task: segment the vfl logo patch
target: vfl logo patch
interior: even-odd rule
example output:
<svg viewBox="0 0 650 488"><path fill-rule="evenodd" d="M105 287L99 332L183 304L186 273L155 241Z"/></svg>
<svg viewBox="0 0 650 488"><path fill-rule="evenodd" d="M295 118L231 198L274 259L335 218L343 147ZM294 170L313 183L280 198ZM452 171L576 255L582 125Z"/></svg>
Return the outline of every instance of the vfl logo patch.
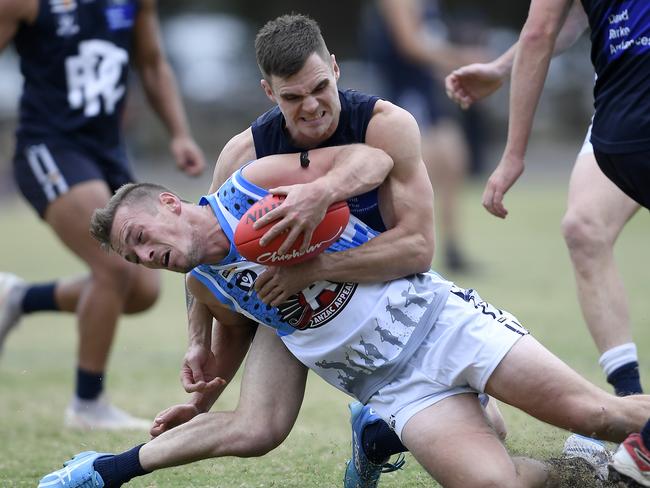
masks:
<svg viewBox="0 0 650 488"><path fill-rule="evenodd" d="M251 290L257 277L256 273L250 270L245 270L237 274L235 283L237 287L247 292Z"/></svg>
<svg viewBox="0 0 650 488"><path fill-rule="evenodd" d="M319 282L293 296L278 307L282 320L292 327L301 330L321 327L338 315L345 307L353 295L357 287L357 283L341 283Z"/></svg>

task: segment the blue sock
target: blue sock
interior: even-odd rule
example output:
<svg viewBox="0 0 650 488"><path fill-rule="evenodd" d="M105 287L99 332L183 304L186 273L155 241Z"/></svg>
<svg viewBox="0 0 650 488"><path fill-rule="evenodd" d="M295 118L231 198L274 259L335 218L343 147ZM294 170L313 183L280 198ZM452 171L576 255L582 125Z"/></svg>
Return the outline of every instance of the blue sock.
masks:
<svg viewBox="0 0 650 488"><path fill-rule="evenodd" d="M105 488L118 488L123 484L135 477L144 475L150 472L145 470L141 466L139 459L139 451L144 444L141 444L121 454L101 457L94 462L94 468L101 476L105 484Z"/></svg>
<svg viewBox="0 0 650 488"><path fill-rule="evenodd" d="M638 362L633 361L623 365L608 375L607 380L614 388L617 396L624 396L643 393L640 381Z"/></svg>
<svg viewBox="0 0 650 488"><path fill-rule="evenodd" d="M650 420L648 420L640 433L645 447L647 448L645 449L650 449Z"/></svg>
<svg viewBox="0 0 650 488"><path fill-rule="evenodd" d="M21 308L23 313L26 314L39 311L56 311L60 310L55 300L55 282L50 283L29 285L22 300Z"/></svg>
<svg viewBox="0 0 650 488"><path fill-rule="evenodd" d="M382 419L367 425L364 429L362 436L362 443L365 454L370 461L375 464L383 464L388 461L391 455L407 451L407 449L401 442L397 435Z"/></svg>
<svg viewBox="0 0 650 488"><path fill-rule="evenodd" d="M86 400L94 400L100 395L103 390L103 385L104 373L92 373L77 367L76 395L79 399Z"/></svg>

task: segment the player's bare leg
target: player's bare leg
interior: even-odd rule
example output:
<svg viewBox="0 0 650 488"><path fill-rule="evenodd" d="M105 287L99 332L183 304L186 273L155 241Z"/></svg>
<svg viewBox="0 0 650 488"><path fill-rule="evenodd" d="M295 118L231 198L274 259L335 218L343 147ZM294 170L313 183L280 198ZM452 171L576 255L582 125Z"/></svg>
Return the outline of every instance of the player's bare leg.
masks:
<svg viewBox="0 0 650 488"><path fill-rule="evenodd" d="M143 295L157 294L159 276L155 272L134 266L115 255L111 255L102 250L89 234L88 229L91 215L95 209L104 206L110 197L110 190L103 181L90 181L72 187L70 191L50 204L46 210L45 219L66 246L85 262L90 267L90 279L79 295L76 311L79 331L78 360L79 374L100 375L105 371L118 319L124 308L129 292L133 291L134 284L147 282L151 288ZM115 422L104 425L100 418L85 427L102 428L120 428L120 424L126 428L146 428L149 424L131 417L123 412L115 410L103 411L102 416L110 417L114 414ZM87 405L77 399L72 403L81 409L85 409ZM83 422L70 422L68 414L68 424L77 427L84 427Z"/></svg>
<svg viewBox="0 0 650 488"><path fill-rule="evenodd" d="M525 336L516 343L506 355L491 376L486 385L486 392L500 400L524 411L540 420L561 428L584 435L614 442L620 442L630 433L640 431L647 421L650 410L650 395L637 395L626 397L617 397L602 390L583 378L545 348L531 336Z"/></svg>
<svg viewBox="0 0 650 488"><path fill-rule="evenodd" d="M449 397L421 411L407 422L402 432L402 440L416 459L445 488L488 487L544 487L548 480L548 469L545 464L537 461L511 458L495 432L486 420L476 396L472 394L463 394Z"/></svg>
<svg viewBox="0 0 650 488"><path fill-rule="evenodd" d="M459 213L461 192L467 169L469 156L467 146L460 128L454 122L440 121L434 126L426 130L422 139L423 158L426 164L428 173L434 189L437 216L440 223L440 234L445 244L446 265L452 270L461 272L466 265L460 246L462 237L459 227Z"/></svg>
<svg viewBox="0 0 650 488"><path fill-rule="evenodd" d="M307 373L305 366L292 356L274 331L261 325L257 331L246 361L238 406L234 412L218 412L201 414L188 422L162 434L143 446L140 451L140 461L143 468L149 471L213 457L230 456L246 457L263 455L281 444L295 423L303 398Z"/></svg>
<svg viewBox="0 0 650 488"><path fill-rule="evenodd" d="M147 310L153 306L159 295L160 285L160 281L156 275L150 271L140 272L142 268L138 267L136 272L133 277L131 288L126 298L123 311L124 314L136 314ZM79 275L81 276L67 277L58 279L56 283L55 294L55 298L60 311L71 312L76 312L82 293L90 284L91 280L91 275Z"/></svg>
<svg viewBox="0 0 650 488"><path fill-rule="evenodd" d="M573 263L579 300L585 320L598 349L602 355L601 361L607 376L630 360L636 361L636 353L631 351L632 357L613 357L607 362L608 355L616 354L615 348L633 348L628 305L624 286L616 265L613 251L614 245L623 227L639 208L638 204L628 197L605 176L598 166L592 152L579 155L571 176L568 199L568 208L562 223L562 229ZM637 394L641 391L637 379L636 386L629 387ZM618 386L613 382L617 390L625 390L626 384Z"/></svg>

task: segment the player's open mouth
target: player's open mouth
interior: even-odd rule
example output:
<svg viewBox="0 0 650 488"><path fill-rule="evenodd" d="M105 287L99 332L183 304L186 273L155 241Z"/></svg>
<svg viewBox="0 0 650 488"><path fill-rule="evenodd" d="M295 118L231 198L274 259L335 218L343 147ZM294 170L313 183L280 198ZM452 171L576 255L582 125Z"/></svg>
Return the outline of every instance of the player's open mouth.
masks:
<svg viewBox="0 0 650 488"><path fill-rule="evenodd" d="M317 122L321 120L325 115L326 112L324 111L323 110L320 114L315 117L310 118L302 117L302 119L304 122L311 123Z"/></svg>
<svg viewBox="0 0 650 488"><path fill-rule="evenodd" d="M170 255L171 251L167 251L163 256L162 263L165 268L167 268L169 267Z"/></svg>

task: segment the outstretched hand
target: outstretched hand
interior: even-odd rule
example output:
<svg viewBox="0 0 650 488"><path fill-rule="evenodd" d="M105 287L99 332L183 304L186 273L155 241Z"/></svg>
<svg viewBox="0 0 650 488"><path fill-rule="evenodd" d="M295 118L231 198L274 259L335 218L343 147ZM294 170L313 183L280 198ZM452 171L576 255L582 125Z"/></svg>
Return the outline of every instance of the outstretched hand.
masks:
<svg viewBox="0 0 650 488"><path fill-rule="evenodd" d="M504 218L507 216L508 212L503 203L504 195L517 180L524 170L524 164L523 160L516 160L503 157L499 164L489 178L485 187L482 199L482 203L486 210L497 217Z"/></svg>
<svg viewBox="0 0 650 488"><path fill-rule="evenodd" d="M195 405L187 403L188 404L180 404L171 406L157 414L150 430L150 434L153 439L164 432L169 430L190 420L200 413L198 409Z"/></svg>
<svg viewBox="0 0 650 488"><path fill-rule="evenodd" d="M445 79L445 85L447 96L453 101L460 105L462 109L468 109L473 103L486 97L492 94L502 86L504 79L504 75L495 67L493 63L474 63L457 69L451 72Z"/></svg>
<svg viewBox="0 0 650 488"><path fill-rule="evenodd" d="M198 176L202 174L206 166L204 155L194 140L190 136L174 137L171 142L170 148L176 162L177 167L190 176Z"/></svg>
<svg viewBox="0 0 650 488"><path fill-rule="evenodd" d="M279 255L286 253L296 240L302 235L301 251L306 251L310 243L315 228L323 219L328 207L331 203L329 195L325 188L315 182L311 183L277 187L269 190L269 192L278 195L287 195L281 204L254 223L254 228L258 229L273 222L278 221L260 238L260 244L264 246L283 233L287 235L278 251Z"/></svg>
<svg viewBox="0 0 650 488"><path fill-rule="evenodd" d="M218 376L216 360L213 353L208 348L201 346L190 346L184 357L181 369L181 382L186 392L191 393L197 392L204 393L209 393L214 391L219 388L223 388L226 384L226 380Z"/></svg>

